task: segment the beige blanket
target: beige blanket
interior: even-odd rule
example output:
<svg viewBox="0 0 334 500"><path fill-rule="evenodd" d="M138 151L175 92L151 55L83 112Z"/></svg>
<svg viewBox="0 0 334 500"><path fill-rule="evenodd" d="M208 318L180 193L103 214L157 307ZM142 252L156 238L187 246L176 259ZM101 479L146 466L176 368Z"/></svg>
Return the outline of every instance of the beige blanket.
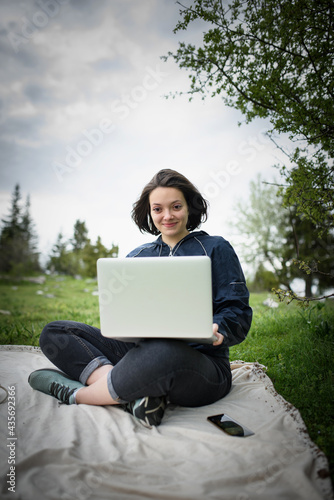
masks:
<svg viewBox="0 0 334 500"><path fill-rule="evenodd" d="M233 367L233 388L227 397L212 405L200 408L169 407L159 428L147 429L121 408L59 405L57 400L31 389L27 381L30 372L36 369L52 366L37 347L0 346L0 384L9 390L10 398L0 404L1 421L0 466L2 481L0 495L2 499L43 500L98 500L102 499L137 500L157 499L162 500L201 500L205 499L248 500L316 500L332 498L327 460L310 440L303 422L297 410L276 393L270 380L258 364L236 363ZM207 416L225 412L254 431L255 435L245 438L228 436L206 420ZM0 388L0 401L4 399L6 393ZM15 416L12 410L15 402Z"/></svg>

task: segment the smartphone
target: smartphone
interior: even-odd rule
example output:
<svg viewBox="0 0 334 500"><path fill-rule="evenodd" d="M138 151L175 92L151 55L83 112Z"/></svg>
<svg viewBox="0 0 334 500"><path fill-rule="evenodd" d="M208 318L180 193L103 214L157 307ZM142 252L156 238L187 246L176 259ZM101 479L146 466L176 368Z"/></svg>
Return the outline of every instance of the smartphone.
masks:
<svg viewBox="0 0 334 500"><path fill-rule="evenodd" d="M249 429L245 426L241 424L234 419L225 414L216 415L207 417L207 420L215 425L227 434L232 436L243 437L247 437L255 434Z"/></svg>

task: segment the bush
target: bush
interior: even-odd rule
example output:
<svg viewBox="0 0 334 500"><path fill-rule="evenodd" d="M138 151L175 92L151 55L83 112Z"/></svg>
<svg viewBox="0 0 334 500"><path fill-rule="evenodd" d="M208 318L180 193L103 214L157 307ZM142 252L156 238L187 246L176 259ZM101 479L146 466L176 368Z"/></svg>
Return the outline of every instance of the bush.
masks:
<svg viewBox="0 0 334 500"><path fill-rule="evenodd" d="M248 285L250 292L254 293L265 292L265 291L270 292L273 288L277 288L280 284L277 276L272 272L264 268L264 266L260 265L256 272L255 276L253 281L249 282Z"/></svg>

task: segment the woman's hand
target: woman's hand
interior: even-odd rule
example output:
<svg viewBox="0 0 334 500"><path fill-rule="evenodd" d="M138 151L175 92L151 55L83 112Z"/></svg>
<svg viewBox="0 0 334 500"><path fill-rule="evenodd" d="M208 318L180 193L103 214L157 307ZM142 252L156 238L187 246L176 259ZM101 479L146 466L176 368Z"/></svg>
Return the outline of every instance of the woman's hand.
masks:
<svg viewBox="0 0 334 500"><path fill-rule="evenodd" d="M224 336L220 333L218 331L218 324L214 323L213 326L213 333L217 338L217 340L213 342L213 345L216 346L221 345L224 339Z"/></svg>

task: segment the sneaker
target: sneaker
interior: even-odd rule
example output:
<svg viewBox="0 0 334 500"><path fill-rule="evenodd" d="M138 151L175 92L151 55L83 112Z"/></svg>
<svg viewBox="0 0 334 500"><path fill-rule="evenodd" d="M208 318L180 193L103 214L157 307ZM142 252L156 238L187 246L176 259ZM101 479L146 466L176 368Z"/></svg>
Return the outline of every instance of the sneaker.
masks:
<svg viewBox="0 0 334 500"><path fill-rule="evenodd" d="M165 398L159 397L145 397L133 401L128 403L124 405L124 409L130 413L148 427L156 426L160 425L161 421L163 417L166 404Z"/></svg>
<svg viewBox="0 0 334 500"><path fill-rule="evenodd" d="M74 392L79 389L85 386L77 381L67 376L63 373L57 370L49 369L41 369L35 371L30 374L28 381L31 387L34 389L57 398L60 402L68 405L77 403L75 401Z"/></svg>

